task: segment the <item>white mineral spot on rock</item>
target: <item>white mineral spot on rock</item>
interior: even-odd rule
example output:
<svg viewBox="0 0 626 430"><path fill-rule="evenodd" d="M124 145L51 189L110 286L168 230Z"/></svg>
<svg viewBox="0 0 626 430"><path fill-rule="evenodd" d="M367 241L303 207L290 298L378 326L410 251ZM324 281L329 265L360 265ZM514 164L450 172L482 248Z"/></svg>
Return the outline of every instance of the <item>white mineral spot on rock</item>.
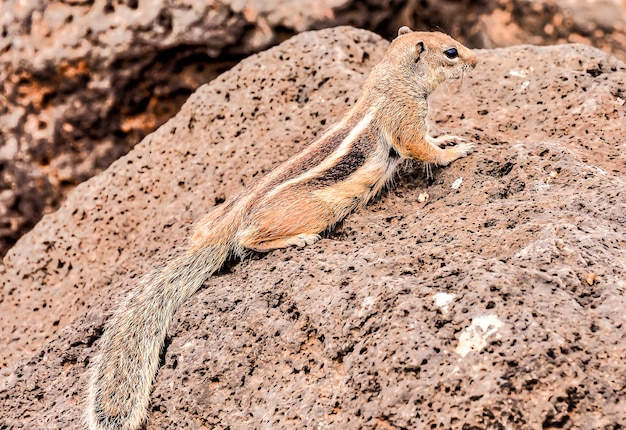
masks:
<svg viewBox="0 0 626 430"><path fill-rule="evenodd" d="M436 306L440 307L446 313L449 309L448 305L450 304L455 297L455 295L453 294L440 292L434 294L433 297Z"/></svg>
<svg viewBox="0 0 626 430"><path fill-rule="evenodd" d="M496 315L483 315L472 318L472 323L462 332L459 338L459 342L455 350L456 353L464 357L471 351L479 351L487 346L487 338L496 333L503 324Z"/></svg>
<svg viewBox="0 0 626 430"><path fill-rule="evenodd" d="M372 310L373 309L376 302L376 298L374 297L368 296L366 297L365 297L362 303L361 307L358 312L359 317L362 317L369 314Z"/></svg>
<svg viewBox="0 0 626 430"><path fill-rule="evenodd" d="M463 179L464 178L460 177L454 181L451 187L453 189L459 189L463 181Z"/></svg>
<svg viewBox="0 0 626 430"><path fill-rule="evenodd" d="M508 74L511 76L515 77L524 78L528 76L530 71L531 73L534 69L532 67L528 69L517 68L509 70Z"/></svg>

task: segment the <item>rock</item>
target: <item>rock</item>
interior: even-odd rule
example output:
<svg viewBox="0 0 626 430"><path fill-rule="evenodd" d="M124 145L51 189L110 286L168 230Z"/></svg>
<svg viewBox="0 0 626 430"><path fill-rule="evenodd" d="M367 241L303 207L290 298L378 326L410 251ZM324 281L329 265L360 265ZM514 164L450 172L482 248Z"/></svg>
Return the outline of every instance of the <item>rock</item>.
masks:
<svg viewBox="0 0 626 430"><path fill-rule="evenodd" d="M477 2L454 0L421 1L339 0L274 1L218 0L190 4L183 1L122 2L75 0L58 1L38 0L8 0L0 4L0 190L0 256L4 256L7 250L46 213L56 210L69 192L78 184L103 170L145 136L174 115L188 96L199 86L231 67L245 55L262 50L304 30L347 24L372 30L391 39L402 24L421 29L442 29L473 47L492 48L524 43L541 44L580 42L595 45L626 61L626 10L619 0L586 1L574 0L485 0Z"/></svg>
<svg viewBox="0 0 626 430"><path fill-rule="evenodd" d="M321 241L303 249L284 249L228 266L178 311L154 390L147 428L386 428L493 428L618 428L626 424L623 311L626 305L624 179L626 167L621 126L626 118L625 98L626 65L596 49L580 45L552 47L523 47L479 51L480 64L461 84L451 83L431 99L433 132L459 134L476 141L478 151L427 178L420 165L408 165L391 192L350 217ZM371 33L346 27L300 34L275 48L247 59L192 95L179 113L101 174L77 187L58 211L47 216L8 253L2 278L4 298L0 305L3 351L0 379L0 428L81 428L80 419L88 362L96 353L104 321L141 274L173 255L182 245L193 221L302 147L353 104L368 70L380 59L387 43Z"/></svg>
<svg viewBox="0 0 626 430"><path fill-rule="evenodd" d="M262 50L298 32L327 25L350 24L361 27L376 27L403 7L400 0L390 2L337 0L271 1L217 0L206 2L162 1L88 1L8 0L0 4L0 166L0 256L4 256L7 250L46 213L54 211L75 186L103 170L145 136L174 115L188 96L202 84L211 80L248 54Z"/></svg>
<svg viewBox="0 0 626 430"><path fill-rule="evenodd" d="M465 37L476 46L484 48L504 47L521 44L536 44L543 45L573 43L582 43L594 46L611 53L623 61L626 61L626 8L623 2L616 0L600 0L591 2L582 0L493 0L485 2L461 16L456 15Z"/></svg>

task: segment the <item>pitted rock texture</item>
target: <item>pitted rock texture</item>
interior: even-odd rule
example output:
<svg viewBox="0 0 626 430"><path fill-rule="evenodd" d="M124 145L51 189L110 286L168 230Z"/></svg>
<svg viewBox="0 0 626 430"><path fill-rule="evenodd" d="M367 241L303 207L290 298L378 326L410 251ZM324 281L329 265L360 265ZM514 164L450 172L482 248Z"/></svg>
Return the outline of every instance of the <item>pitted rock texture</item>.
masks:
<svg viewBox="0 0 626 430"><path fill-rule="evenodd" d="M229 265L181 308L176 317L154 390L147 428L620 428L625 425L626 343L623 312L626 305L626 222L623 142L625 65L592 47L571 45L541 48L529 46L479 52L480 64L460 85L452 82L431 98L431 121L434 134L454 133L476 141L478 151L427 178L421 165L407 165L393 190L343 222L318 243L303 249L289 248ZM341 115L356 99L367 72L381 57L387 43L371 33L346 27L302 34L273 49L250 58L193 94L178 114L104 172L78 187L58 212L44 218L7 256L1 307L4 370L0 371L0 428L79 428L87 365L96 352L105 319L141 275L180 249L193 221L306 144Z"/></svg>
<svg viewBox="0 0 626 430"><path fill-rule="evenodd" d="M465 21L463 34L477 46L484 48L504 47L526 43L539 45L573 43L580 43L592 45L613 54L622 61L626 61L626 6L622 0L597 0L593 1L581 0L488 0L459 20Z"/></svg>
<svg viewBox="0 0 626 430"><path fill-rule="evenodd" d="M7 250L46 213L54 211L75 186L103 170L145 136L174 115L187 97L201 85L231 67L245 55L264 49L304 30L342 24L379 29L396 14L403 18L411 5L399 0L387 2L338 0L272 1L219 0L203 2L169 1L112 1L8 0L0 4L0 194L0 256L4 256Z"/></svg>
<svg viewBox="0 0 626 430"><path fill-rule="evenodd" d="M388 38L393 37L402 24L421 29L441 29L474 47L491 48L523 43L540 44L574 42L590 43L614 54L622 60L626 60L626 9L620 0L585 1L581 0L484 0L472 2L457 0L393 0L389 1L319 0L215 0L207 2L163 1L111 1L9 0L0 4L0 222L0 257L45 214L54 211L76 185L102 171L150 132L173 116L187 97L199 86L231 67L245 55L264 49L304 30L347 24L372 30Z"/></svg>

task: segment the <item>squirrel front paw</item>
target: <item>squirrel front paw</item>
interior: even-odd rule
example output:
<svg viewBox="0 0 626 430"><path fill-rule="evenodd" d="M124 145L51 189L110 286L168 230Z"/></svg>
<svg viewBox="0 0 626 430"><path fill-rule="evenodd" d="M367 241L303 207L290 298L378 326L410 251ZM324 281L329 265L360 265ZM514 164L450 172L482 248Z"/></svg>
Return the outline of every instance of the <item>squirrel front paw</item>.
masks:
<svg viewBox="0 0 626 430"><path fill-rule="evenodd" d="M464 142L462 143L458 143L457 145L444 148L442 148L439 156L438 165L447 165L453 161L466 156L471 153L474 149L474 144L471 142Z"/></svg>

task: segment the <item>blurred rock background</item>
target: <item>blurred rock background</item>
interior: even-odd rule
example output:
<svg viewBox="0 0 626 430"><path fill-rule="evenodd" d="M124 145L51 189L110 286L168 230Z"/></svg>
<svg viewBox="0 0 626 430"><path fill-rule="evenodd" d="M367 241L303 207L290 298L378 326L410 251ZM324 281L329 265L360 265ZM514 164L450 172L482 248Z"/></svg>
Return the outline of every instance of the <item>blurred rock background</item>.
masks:
<svg viewBox="0 0 626 430"><path fill-rule="evenodd" d="M0 257L45 214L54 211L76 185L105 169L145 136L173 116L193 91L250 54L270 47L302 31L346 24L372 30L391 40L401 24L422 30L443 30L474 48L491 48L522 44L557 44L574 42L594 45L626 61L626 5L620 0L554 0L550 1L504 0L406 0L303 0L216 0L204 2L177 0L5 0L0 7Z"/></svg>

